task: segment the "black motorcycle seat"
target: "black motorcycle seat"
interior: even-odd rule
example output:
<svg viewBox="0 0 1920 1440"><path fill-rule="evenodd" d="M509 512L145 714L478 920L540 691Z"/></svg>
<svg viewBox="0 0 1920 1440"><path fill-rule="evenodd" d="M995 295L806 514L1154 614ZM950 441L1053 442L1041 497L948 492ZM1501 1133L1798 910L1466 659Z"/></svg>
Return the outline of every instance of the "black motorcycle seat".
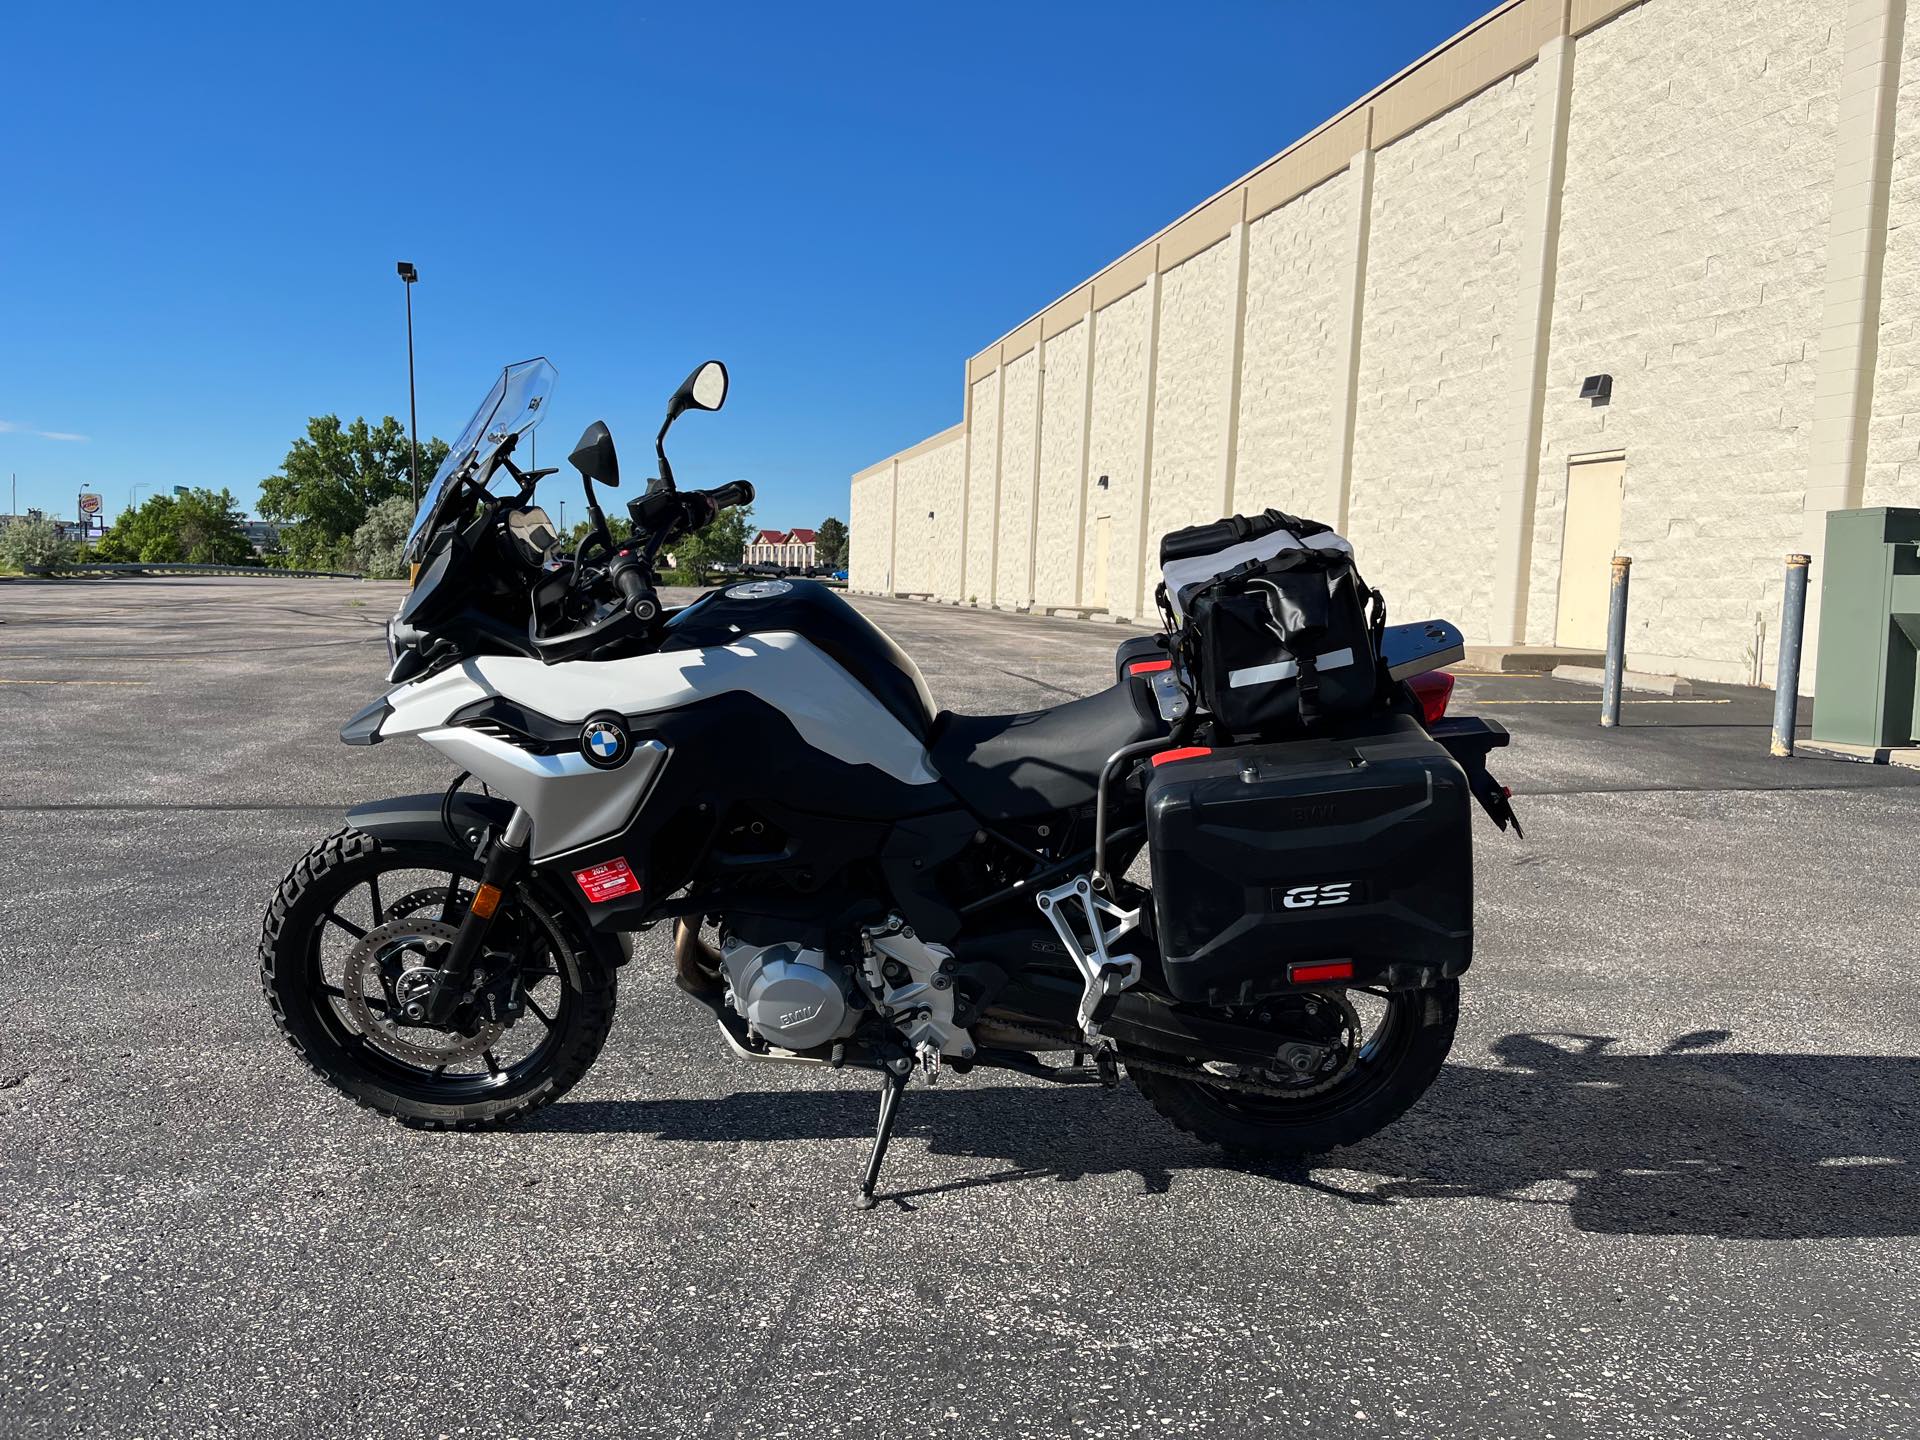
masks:
<svg viewBox="0 0 1920 1440"><path fill-rule="evenodd" d="M998 820L1028 819L1093 802L1101 770L1110 756L1119 748L1165 733L1165 726L1136 699L1132 682L1123 682L1103 691L1044 710L1011 715L971 716L942 712L936 718L928 746L934 769L969 808L984 818Z"/></svg>

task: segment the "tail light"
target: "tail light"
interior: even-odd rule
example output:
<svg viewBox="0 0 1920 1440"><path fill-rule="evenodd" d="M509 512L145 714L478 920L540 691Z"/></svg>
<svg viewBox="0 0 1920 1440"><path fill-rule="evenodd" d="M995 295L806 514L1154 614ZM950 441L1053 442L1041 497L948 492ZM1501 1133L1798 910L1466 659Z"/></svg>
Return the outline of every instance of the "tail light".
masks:
<svg viewBox="0 0 1920 1440"><path fill-rule="evenodd" d="M1444 718L1455 686L1455 677L1446 671L1434 670L1415 675L1406 682L1420 706L1424 724L1430 726Z"/></svg>

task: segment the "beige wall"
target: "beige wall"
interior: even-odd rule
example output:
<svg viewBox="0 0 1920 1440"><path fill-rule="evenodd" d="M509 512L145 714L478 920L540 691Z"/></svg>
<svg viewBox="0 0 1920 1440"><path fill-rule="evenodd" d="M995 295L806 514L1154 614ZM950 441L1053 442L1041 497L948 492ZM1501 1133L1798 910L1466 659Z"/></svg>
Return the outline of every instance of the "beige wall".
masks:
<svg viewBox="0 0 1920 1440"><path fill-rule="evenodd" d="M1444 615L1473 637L1488 633L1495 535L1488 504L1497 487L1509 344L1523 324L1519 261L1528 136L1536 66L1506 79L1377 153L1371 208L1357 392L1348 532L1367 580L1382 589L1402 620Z"/></svg>
<svg viewBox="0 0 1920 1440"><path fill-rule="evenodd" d="M1035 539L1034 602L1043 605L1072 606L1078 599L1079 526L1081 515L1085 391L1088 321L1083 319L1046 341L1040 452L1040 496Z"/></svg>
<svg viewBox="0 0 1920 1440"><path fill-rule="evenodd" d="M894 590L892 545L893 461L886 461L852 478L849 508L849 588L869 592L888 592Z"/></svg>
<svg viewBox="0 0 1920 1440"><path fill-rule="evenodd" d="M898 471L898 506L895 513L893 537L897 575L891 590L908 593L950 597L957 592L961 577L961 528L965 439L963 428L956 426L927 447L918 447L900 459Z"/></svg>
<svg viewBox="0 0 1920 1440"><path fill-rule="evenodd" d="M1252 511L1270 507L1310 516L1331 515L1337 506L1326 457L1335 432L1337 322L1348 276L1350 177L1343 171L1288 205L1253 222L1249 229L1244 348L1234 500L1235 510Z"/></svg>
<svg viewBox="0 0 1920 1440"><path fill-rule="evenodd" d="M1758 621L1774 639L1784 554L1798 546L1811 421L1834 140L1841 4L1812 0L1751 0L1708 6L1696 27L1672 24L1664 5L1636 9L1579 41L1572 97L1534 547L1528 638L1551 640L1568 457L1623 448L1627 467L1620 550L1634 558L1628 649L1642 666L1728 680L1751 678ZM1599 371L1615 376L1612 404L1596 409L1576 398L1583 376Z"/></svg>
<svg viewBox="0 0 1920 1440"><path fill-rule="evenodd" d="M971 358L962 432L967 508L965 575L932 582L935 594L984 605L1098 608L1103 542L1108 612L1135 619L1150 614L1156 543L1165 530L1271 504L1345 525L1398 618L1444 614L1475 639L1553 641L1568 460L1618 450L1627 458L1621 549L1635 558L1629 660L1637 666L1725 680L1769 675L1784 553L1817 546L1826 503L1920 503L1920 22L1891 0L1514 0ZM1612 374L1613 403L1596 409L1576 397L1584 376ZM1876 82L1888 97L1878 129L1862 96Z"/></svg>
<svg viewBox="0 0 1920 1440"><path fill-rule="evenodd" d="M1109 608L1125 606L1130 590L1129 577L1137 573L1143 445L1145 430L1145 392L1153 298L1151 281L1095 314L1094 387L1088 463L1088 505L1082 599L1090 607L1102 603L1095 587L1100 568L1100 537L1104 534Z"/></svg>
<svg viewBox="0 0 1920 1440"><path fill-rule="evenodd" d="M1891 225L1886 239L1873 406L1863 497L1865 506L1920 505L1920 22L1909 22L1904 35L1893 148L1890 193Z"/></svg>
<svg viewBox="0 0 1920 1440"><path fill-rule="evenodd" d="M1002 372L1005 389L1002 416L1004 431L1000 463L998 543L992 594L995 601L1021 605L1030 603L1030 525L1034 515L1033 488L1037 426L1037 380L1039 363L1037 353L1032 350L1008 363Z"/></svg>
<svg viewBox="0 0 1920 1440"><path fill-rule="evenodd" d="M1000 378L997 371L972 384L968 439L963 587L946 598L991 602L995 527L997 515L996 499L998 416Z"/></svg>

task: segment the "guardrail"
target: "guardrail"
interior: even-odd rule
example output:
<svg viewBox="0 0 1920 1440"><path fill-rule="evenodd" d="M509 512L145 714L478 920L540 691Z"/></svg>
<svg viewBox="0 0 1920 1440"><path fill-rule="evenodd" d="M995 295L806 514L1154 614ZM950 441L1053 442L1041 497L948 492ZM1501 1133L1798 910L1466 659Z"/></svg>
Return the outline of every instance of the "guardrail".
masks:
<svg viewBox="0 0 1920 1440"><path fill-rule="evenodd" d="M360 580L366 578L359 573L285 569L265 566L178 563L113 563L71 562L47 566L26 568L23 573L34 577L133 576L217 576L251 578L334 578Z"/></svg>

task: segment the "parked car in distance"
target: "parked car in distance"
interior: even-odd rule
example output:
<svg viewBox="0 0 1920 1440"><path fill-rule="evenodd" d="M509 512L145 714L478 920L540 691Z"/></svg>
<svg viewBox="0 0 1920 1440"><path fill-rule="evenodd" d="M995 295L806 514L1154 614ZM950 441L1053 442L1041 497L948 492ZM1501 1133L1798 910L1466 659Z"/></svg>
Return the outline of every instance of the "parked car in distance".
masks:
<svg viewBox="0 0 1920 1440"><path fill-rule="evenodd" d="M831 578L845 583L849 578L848 570L842 568L832 572Z"/></svg>

